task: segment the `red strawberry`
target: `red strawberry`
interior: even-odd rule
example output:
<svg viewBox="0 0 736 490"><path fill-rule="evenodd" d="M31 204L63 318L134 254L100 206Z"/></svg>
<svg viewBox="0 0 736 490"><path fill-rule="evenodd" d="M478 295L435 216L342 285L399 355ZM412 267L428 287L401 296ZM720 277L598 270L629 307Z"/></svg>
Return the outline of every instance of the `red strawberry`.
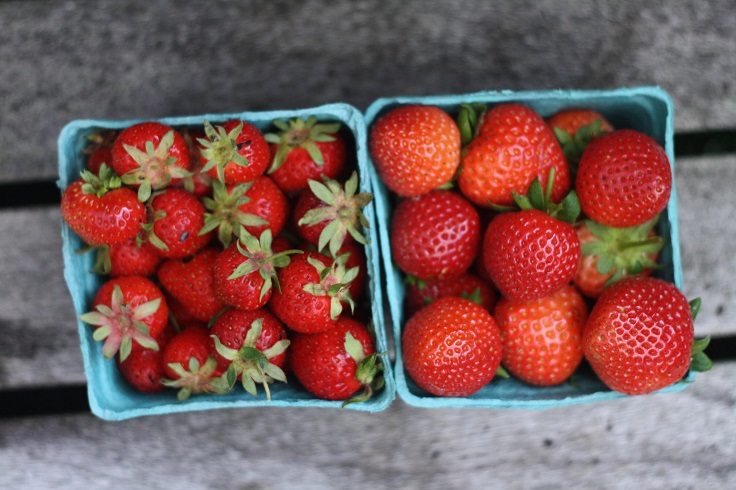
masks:
<svg viewBox="0 0 736 490"><path fill-rule="evenodd" d="M290 362L294 374L307 391L320 399L333 400L347 400L344 404L365 401L384 384L380 373L382 367L378 358L371 333L364 324L347 317L340 317L332 329L320 333L310 334L296 334L292 342ZM348 401L348 399L362 389L363 393Z"/></svg>
<svg viewBox="0 0 736 490"><path fill-rule="evenodd" d="M349 283L349 292L352 298L356 299L361 297L366 285L367 277L367 258L363 246L356 242L350 242L343 245L338 251L336 257L346 256L344 266L346 270L357 268L357 276Z"/></svg>
<svg viewBox="0 0 736 490"><path fill-rule="evenodd" d="M605 289L595 304L586 323L583 336L584 354L594 371L607 386L613 390L630 395L644 394L661 389L680 380L690 368L693 355L694 328L691 307L684 295L672 284L656 278L638 275L626 277Z"/></svg>
<svg viewBox="0 0 736 490"><path fill-rule="evenodd" d="M458 296L468 298L476 294L479 304L491 312L495 304L497 294L493 287L473 273L468 272L459 276L437 281L426 282L417 280L412 276L408 277L405 300L404 304L407 317L411 316L428 304L438 299L449 296Z"/></svg>
<svg viewBox="0 0 736 490"><path fill-rule="evenodd" d="M521 104L507 103L492 108L483 118L478 135L467 147L461 163L462 168L458 180L460 191L478 206L513 206L513 193L524 194L535 177L546 183L551 169L555 171L551 197L553 202L560 201L571 187L568 163L552 131L535 111Z"/></svg>
<svg viewBox="0 0 736 490"><path fill-rule="evenodd" d="M570 165L573 179L582 153L592 139L606 133L612 132L614 129L601 113L588 109L567 109L558 112L546 119L547 124L554 132Z"/></svg>
<svg viewBox="0 0 736 490"><path fill-rule="evenodd" d="M459 275L465 272L472 264L478 251L480 240L479 216L476 210L464 197L451 191L437 190L420 196L401 200L395 210L391 226L391 247L393 259L401 270L422 280L437 280Z"/></svg>
<svg viewBox="0 0 736 490"><path fill-rule="evenodd" d="M290 343L285 330L280 321L266 309L251 311L231 309L224 312L214 323L211 332L210 351L222 368L227 370L227 378L232 386L236 379L240 379L245 390L254 396L257 395L256 384L262 384L269 400L271 399L269 384L276 380L286 383L286 378L282 369L286 357L285 352Z"/></svg>
<svg viewBox="0 0 736 490"><path fill-rule="evenodd" d="M415 105L408 105L392 109L377 119L372 125L369 135L369 147L371 156L381 179L390 190L402 196L417 196L439 187L452 179L460 163L460 153L461 147L460 132L454 120L439 107Z"/></svg>
<svg viewBox="0 0 736 490"><path fill-rule="evenodd" d="M117 136L118 132L114 130L104 130L90 134L86 139L89 143L81 152L88 157L85 166L85 168L97 176L103 163L110 168L112 167L112 157L111 148L114 141Z"/></svg>
<svg viewBox="0 0 736 490"><path fill-rule="evenodd" d="M141 243L137 238L133 238L124 243L108 247L100 247L97 252L97 260L93 272L100 274L108 274L112 277L117 277L135 275L149 277L155 275L162 260L156 249L147 242Z"/></svg>
<svg viewBox="0 0 736 490"><path fill-rule="evenodd" d="M158 271L158 278L163 288L181 304L192 317L199 321L207 323L221 311L226 305L216 294L214 274L216 260L219 254L219 250L212 248L206 248L189 257L182 259L167 259L161 265Z"/></svg>
<svg viewBox="0 0 736 490"><path fill-rule="evenodd" d="M108 167L104 166L100 171L102 175L98 177L87 171L82 171L82 178L74 181L64 190L61 201L61 214L68 226L88 245L116 245L121 244L137 236L142 230L141 225L146 219L146 210L144 205L139 202L134 191L126 188L120 188L120 181Z"/></svg>
<svg viewBox="0 0 736 490"><path fill-rule="evenodd" d="M500 330L503 349L502 364L512 375L530 384L542 386L551 386L561 383L570 377L583 359L582 334L587 314L587 306L583 298L572 285L568 285L549 295L542 298L521 303L513 303L504 298L500 299L493 313L494 318Z"/></svg>
<svg viewBox="0 0 736 490"><path fill-rule="evenodd" d="M148 393L157 393L166 389L162 381L165 377L164 365L162 355L162 351L176 332L172 326L168 325L156 340L159 347L158 350L144 348L139 346L134 346L126 360L122 362L118 359L116 359L117 366L122 376L130 386L141 392Z"/></svg>
<svg viewBox="0 0 736 490"><path fill-rule="evenodd" d="M201 160L204 172L208 172L210 176L226 184L237 184L253 181L266 171L271 161L271 151L268 143L257 127L250 123L238 120L230 120L219 126L213 127L208 121L204 121L204 128L207 138L197 139L202 147L201 154Z"/></svg>
<svg viewBox="0 0 736 490"><path fill-rule="evenodd" d="M408 374L423 390L438 396L470 396L491 381L500 365L502 353L500 332L492 316L486 309L470 300L458 297L445 297L431 303L411 317L404 327L401 343L404 366Z"/></svg>
<svg viewBox="0 0 736 490"><path fill-rule="evenodd" d="M98 341L105 340L102 351L105 358L112 358L119 350L121 362L125 360L131 351L135 342L146 348L158 349L156 339L167 326L169 311L162 292L150 279L139 276L127 276L109 280L102 285L97 292L92 304L93 310L80 316L81 320L95 327L93 338Z"/></svg>
<svg viewBox="0 0 736 490"><path fill-rule="evenodd" d="M334 179L340 176L346 163L347 156L344 138L339 132L341 124L337 122L319 123L314 116L307 119L295 118L288 121L279 120L272 122L279 132L266 134L265 138L271 143L273 161L268 173L277 185L287 194L306 188L309 179L318 180L323 176Z"/></svg>
<svg viewBox="0 0 736 490"><path fill-rule="evenodd" d="M143 226L148 233L148 241L157 248L160 255L167 258L182 258L192 254L204 248L211 241L212 233L199 234L204 225L205 208L196 196L186 190L178 188L168 188L154 196L150 202L151 214L154 221Z"/></svg>
<svg viewBox="0 0 736 490"><path fill-rule="evenodd" d="M672 173L669 161L663 148L652 138L635 130L622 129L596 138L588 145L581 159L575 184L582 211L591 219L604 225L621 228L640 225L656 217L666 206L672 190Z"/></svg>
<svg viewBox="0 0 736 490"><path fill-rule="evenodd" d="M148 201L152 190L160 190L190 175L188 171L190 165L189 150L186 142L179 132L167 125L157 122L143 122L128 127L119 134L112 147L112 167L126 184L138 187L138 197L141 202Z"/></svg>
<svg viewBox="0 0 736 490"><path fill-rule="evenodd" d="M201 198L211 194L213 177L208 173L203 171L203 166L201 156L202 149L197 140L206 136L203 131L188 128L184 128L181 132L182 136L185 140L189 149L190 157L190 170L191 174L176 184Z"/></svg>

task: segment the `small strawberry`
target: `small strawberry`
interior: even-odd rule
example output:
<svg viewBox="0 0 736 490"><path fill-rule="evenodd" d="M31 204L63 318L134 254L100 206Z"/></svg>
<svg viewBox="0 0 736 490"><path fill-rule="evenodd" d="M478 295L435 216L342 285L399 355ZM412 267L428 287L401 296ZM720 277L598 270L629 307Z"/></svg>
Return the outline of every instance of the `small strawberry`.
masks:
<svg viewBox="0 0 736 490"><path fill-rule="evenodd" d="M144 225L144 229L147 233L147 240L157 249L159 254L166 258L182 258L195 253L207 246L212 237L212 233L198 234L204 225L205 215L205 208L196 196L186 190L178 188L168 188L154 195L150 202L150 211L153 221Z"/></svg>
<svg viewBox="0 0 736 490"><path fill-rule="evenodd" d="M135 344L128 357L122 362L116 357L117 366L122 376L130 386L143 393L156 393L166 390L162 380L166 377L162 355L162 351L177 331L169 324L159 336L156 340L159 347L157 350L145 348Z"/></svg>
<svg viewBox="0 0 736 490"><path fill-rule="evenodd" d="M350 242L343 245L336 254L336 258L345 257L344 266L346 270L351 270L357 268L357 276L349 283L349 292L352 298L356 299L361 297L366 285L367 277L367 259L363 245L356 242Z"/></svg>
<svg viewBox="0 0 736 490"><path fill-rule="evenodd" d="M456 296L470 298L475 295L478 299L478 303L490 312L493 308L496 302L497 293L492 286L473 273L467 272L462 275L442 280L426 282L418 280L412 276L407 276L407 282L404 305L407 317L411 316L428 304L438 299L449 296Z"/></svg>
<svg viewBox="0 0 736 490"><path fill-rule="evenodd" d="M634 130L623 129L595 138L587 147L580 161L575 186L583 213L593 220L607 226L622 228L640 225L656 217L666 206L672 190L673 181L672 172L668 158L664 150L653 138Z"/></svg>
<svg viewBox="0 0 736 490"><path fill-rule="evenodd" d="M480 245L480 226L478 213L468 200L459 194L448 190L436 190L420 196L401 200L395 209L391 225L391 248L394 261L401 270L422 280L438 280L462 274L472 265Z"/></svg>
<svg viewBox="0 0 736 490"><path fill-rule="evenodd" d="M190 157L190 175L175 184L183 188L201 198L212 194L212 184L213 178L208 172L204 172L201 155L202 148L196 140L207 137L203 130L188 128L183 128L181 131L182 136L185 140L189 149Z"/></svg>
<svg viewBox="0 0 736 490"><path fill-rule="evenodd" d="M401 196L416 196L426 193L451 181L460 163L461 142L459 130L454 120L444 111L438 107L417 105L407 105L392 109L378 118L369 130L369 151L380 177L389 189Z"/></svg>
<svg viewBox="0 0 736 490"><path fill-rule="evenodd" d="M340 317L333 328L320 333L295 335L292 342L290 362L294 374L307 391L320 399L331 400L346 400L343 407L350 403L361 402L367 400L384 385L381 373L383 367L375 350L373 338L369 330L364 324L347 317ZM350 399L361 389L360 394Z"/></svg>
<svg viewBox="0 0 736 490"><path fill-rule="evenodd" d="M431 303L411 317L404 327L401 341L404 366L407 372L420 388L435 395L459 397L472 395L490 382L500 366L502 352L500 332L492 316L486 309L470 300L458 297L445 297Z"/></svg>
<svg viewBox="0 0 736 490"><path fill-rule="evenodd" d="M612 132L614 129L604 116L598 112L590 109L567 109L558 112L546 119L546 123L553 131L570 165L571 174L573 182L577 171L577 167L584 150L592 139L606 133Z"/></svg>
<svg viewBox="0 0 736 490"><path fill-rule="evenodd" d="M204 172L224 183L233 185L253 181L266 171L271 161L271 151L268 143L258 128L250 123L238 120L230 120L219 126L214 127L207 121L203 122L206 138L201 138L197 140L202 147L200 153Z"/></svg>
<svg viewBox="0 0 736 490"><path fill-rule="evenodd" d="M703 341L694 342L693 318L699 304L697 300L690 304L676 286L663 280L640 275L626 277L605 289L593 307L585 326L583 336L584 354L594 371L610 389L626 394L633 395L650 393L675 383L685 375L689 368L707 370L710 364L702 351Z"/></svg>
<svg viewBox="0 0 736 490"><path fill-rule="evenodd" d="M582 334L588 311L584 299L573 286L567 285L548 296L538 299L520 303L514 303L504 298L500 299L493 312L493 316L500 330L503 349L502 364L513 376L531 384L541 386L551 386L561 383L570 377L583 359Z"/></svg>
<svg viewBox="0 0 736 490"><path fill-rule="evenodd" d="M111 148L114 141L117 136L118 132L114 130L105 130L91 134L86 138L89 142L82 152L87 158L85 168L97 176L103 163L108 167L112 167L112 155Z"/></svg>
<svg viewBox="0 0 736 490"><path fill-rule="evenodd" d="M157 122L143 122L128 127L119 134L112 147L112 166L115 171L122 179L125 184L138 187L138 199L143 203L150 198L152 190L160 190L190 175L188 171L190 165L189 150L186 142L179 132L167 125Z"/></svg>
<svg viewBox="0 0 736 490"><path fill-rule="evenodd" d="M306 188L310 179L317 180L324 176L335 180L340 176L346 163L347 153L345 140L339 132L341 126L340 122L320 122L314 117L310 117L305 120L301 118L293 118L288 121L278 120L272 122L279 132L267 133L264 138L272 145L273 161L268 174L285 193L291 193Z"/></svg>
<svg viewBox="0 0 736 490"><path fill-rule="evenodd" d="M119 245L96 247L96 261L92 271L93 273L115 277L135 275L149 277L155 274L162 260L155 248L147 242L142 242L135 237Z"/></svg>

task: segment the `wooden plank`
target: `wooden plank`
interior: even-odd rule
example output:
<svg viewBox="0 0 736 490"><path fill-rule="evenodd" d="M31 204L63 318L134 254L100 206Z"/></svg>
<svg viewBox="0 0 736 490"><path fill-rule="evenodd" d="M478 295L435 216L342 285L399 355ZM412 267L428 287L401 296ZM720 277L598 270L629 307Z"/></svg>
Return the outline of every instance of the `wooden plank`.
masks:
<svg viewBox="0 0 736 490"><path fill-rule="evenodd" d="M541 411L500 411L469 409L419 409L397 402L386 411L374 414L318 409L272 409L226 410L143 418L114 423L104 422L88 414L0 421L0 458L3 470L0 479L4 488L115 488L173 488L204 489L265 488L280 489L303 488L600 488L736 488L736 425L734 421L732 380L736 377L736 362L718 364L712 372L700 376L692 386L681 392Z"/></svg>
<svg viewBox="0 0 736 490"><path fill-rule="evenodd" d="M294 4L285 0L253 3L224 2L218 9L171 1L116 0L63 2L40 0L29 2L0 2L0 128L0 181L54 178L56 174L55 141L63 125L76 118L127 118L302 107L343 100L364 110L375 98L394 95L460 93L494 89L608 88L635 85L660 85L672 94L677 112L676 125L679 130L736 127L736 59L735 10L733 1L642 3L634 0L580 5L579 1L543 2L426 1L418 8L413 2L331 2L320 0Z"/></svg>

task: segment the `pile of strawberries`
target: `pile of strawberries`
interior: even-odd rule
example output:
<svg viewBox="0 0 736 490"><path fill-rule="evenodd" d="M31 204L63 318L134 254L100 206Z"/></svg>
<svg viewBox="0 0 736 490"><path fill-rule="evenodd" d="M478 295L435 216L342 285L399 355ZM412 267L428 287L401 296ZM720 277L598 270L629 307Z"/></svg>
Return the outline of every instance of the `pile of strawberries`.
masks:
<svg viewBox="0 0 736 490"><path fill-rule="evenodd" d="M421 389L438 396L466 396L477 392L498 375L511 376L536 386L554 386L568 380L585 359L608 388L627 394L646 394L681 380L689 369L707 370L711 364L703 352L708 339L694 340L693 320L700 300L689 303L675 285L650 275L663 266L656 261L664 243L655 226L669 199L673 181L670 163L663 148L650 136L631 129L614 129L602 114L588 109L567 109L544 119L527 105L503 102L490 108L479 104L462 104L454 118L441 108L428 105L393 106L379 115L369 130L369 149L380 178L397 197L390 226L392 259L406 277L405 322L400 339L405 370Z"/></svg>
<svg viewBox="0 0 736 490"><path fill-rule="evenodd" d="M135 389L149 393L175 388L181 400L198 393L225 394L240 385L255 396L260 384L270 400L270 384L294 379L318 399L363 401L382 386L382 368L367 315L365 229L367 223L362 211L373 196L358 192L358 180L345 131L339 122L320 122L315 117L276 120L265 134L249 121L229 120L218 126L205 121L203 127L176 128L154 121L131 125L121 131L100 131L90 137L83 174L62 192L62 218L96 256L94 272L105 276L91 307L80 319L94 327L93 338L103 343L102 355L115 361L124 379Z"/></svg>

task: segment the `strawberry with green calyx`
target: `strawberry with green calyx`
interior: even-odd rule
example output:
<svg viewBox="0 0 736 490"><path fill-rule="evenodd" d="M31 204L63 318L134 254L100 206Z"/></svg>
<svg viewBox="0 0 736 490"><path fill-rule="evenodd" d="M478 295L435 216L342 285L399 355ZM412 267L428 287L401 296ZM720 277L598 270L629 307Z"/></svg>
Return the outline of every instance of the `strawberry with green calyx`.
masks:
<svg viewBox="0 0 736 490"><path fill-rule="evenodd" d="M323 176L334 179L340 176L346 162L346 144L340 133L341 123L337 122L321 123L313 116L306 119L294 118L287 121L277 120L273 122L278 132L268 133L264 137L272 145L273 161L268 173L284 192L289 193L306 188L310 179L319 179Z"/></svg>
<svg viewBox="0 0 736 490"><path fill-rule="evenodd" d="M457 122L461 137L461 142L463 147L470 143L478 134L479 129L482 123L483 117L488 109L485 104L477 103L461 103L457 118Z"/></svg>
<svg viewBox="0 0 736 490"><path fill-rule="evenodd" d="M574 183L579 161L585 149L592 139L615 130L603 115L596 111L588 109L567 109L558 112L546 119L546 123L553 131L570 165L571 178Z"/></svg>
<svg viewBox="0 0 736 490"><path fill-rule="evenodd" d="M358 193L358 175L354 171L352 175L343 185L337 181L326 178L323 183L309 179L309 188L302 191L294 211L294 218L297 223L297 228L301 236L310 243L316 245L320 253L329 245L330 254L335 257L339 250L346 241L355 239L359 243L366 245L370 243L369 239L361 232L360 228L366 228L370 225L361 210L370 203L373 198L372 194L366 192Z"/></svg>
<svg viewBox="0 0 736 490"><path fill-rule="evenodd" d="M145 393L156 393L166 390L161 381L166 377L164 366L162 352L177 332L173 325L169 324L156 340L159 347L159 350L144 348L135 343L125 362L116 357L116 364L120 373L127 383L138 391Z"/></svg>
<svg viewBox="0 0 736 490"><path fill-rule="evenodd" d="M90 143L82 150L82 154L86 156L85 168L94 174L98 174L103 163L109 167L112 165L112 145L117 136L118 132L114 130L104 130L88 135L85 139Z"/></svg>
<svg viewBox="0 0 736 490"><path fill-rule="evenodd" d="M119 134L112 147L112 166L125 184L138 187L138 199L142 202L147 201L151 196L152 191L162 189L192 174L189 172L190 162L188 145L180 133L169 126L158 122L144 122L127 127Z"/></svg>
<svg viewBox="0 0 736 490"><path fill-rule="evenodd" d="M467 272L459 276L437 281L421 281L412 276L407 276L405 280L407 284L404 305L407 317L411 317L415 313L428 304L438 299L449 296L471 297L478 298L477 302L487 310L491 311L496 303L497 293L491 285L472 272Z"/></svg>
<svg viewBox="0 0 736 490"><path fill-rule="evenodd" d="M154 194L148 204L150 221L143 226L144 232L142 239L150 242L158 251L161 256L167 258L182 258L193 254L207 246L212 238L212 233L199 234L204 224L206 211L204 206L195 195L181 188L168 188Z"/></svg>
<svg viewBox="0 0 736 490"><path fill-rule="evenodd" d="M275 381L286 382L286 376L282 368L285 358L285 352L290 343L283 328L278 320L264 310L260 312L244 312L237 310L229 310L219 317L212 329L211 341L221 366L226 362L228 366L225 376L231 388L239 378L244 389L253 396L257 396L257 384L262 384L268 400L271 396L269 385ZM250 322L255 315L259 317Z"/></svg>
<svg viewBox="0 0 736 490"><path fill-rule="evenodd" d="M206 138L198 138L197 140L201 146L200 154L203 165L202 171L226 184L237 184L252 181L266 171L271 159L271 151L267 141L258 129L253 124L238 120L231 120L215 127L205 119L204 128Z"/></svg>
<svg viewBox="0 0 736 490"><path fill-rule="evenodd" d="M612 228L587 219L575 226L581 245L581 262L572 281L583 294L591 298L599 297L604 288L616 282L625 276L642 273L647 275L663 267L655 261L664 244L664 239L656 235L653 229L658 219L656 218L642 225L628 228Z"/></svg>
<svg viewBox="0 0 736 490"><path fill-rule="evenodd" d="M111 358L119 352L120 361L124 361L130 353L135 342L145 348L159 349L156 339L167 326L168 320L168 308L161 290L149 279L139 276L128 276L109 280L100 287L92 303L93 310L80 316L82 321L96 327L92 338L97 341L104 341L102 352L105 358Z"/></svg>
<svg viewBox="0 0 736 490"><path fill-rule="evenodd" d="M93 251L95 255L95 262L90 272L100 275L108 275L112 277L118 277L134 275L149 277L155 275L162 258L151 244L135 237L122 244L110 246L100 245L83 249L78 252L88 252Z"/></svg>

